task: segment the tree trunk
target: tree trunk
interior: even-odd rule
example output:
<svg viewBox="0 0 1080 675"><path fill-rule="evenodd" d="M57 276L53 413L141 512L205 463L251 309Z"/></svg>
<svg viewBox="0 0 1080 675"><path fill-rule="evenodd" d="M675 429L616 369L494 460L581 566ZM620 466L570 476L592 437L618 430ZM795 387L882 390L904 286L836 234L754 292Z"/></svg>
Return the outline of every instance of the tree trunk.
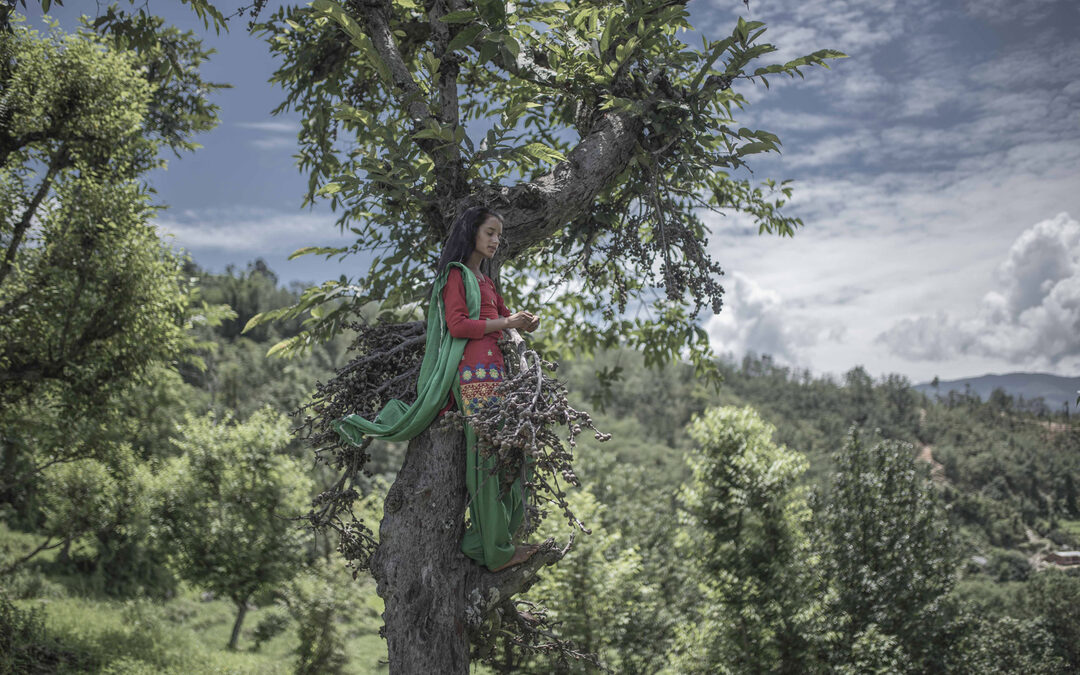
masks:
<svg viewBox="0 0 1080 675"><path fill-rule="evenodd" d="M385 602L384 621L389 654L389 666L391 674L438 673L442 675L467 675L469 668L469 637L466 624L465 591L467 574L476 565L460 551L466 501L464 470L465 443L462 430L437 422L410 442L402 467L386 497L378 547L371 564L378 592Z"/></svg>
<svg viewBox="0 0 1080 675"><path fill-rule="evenodd" d="M237 616L232 631L228 647L231 651L237 649L237 645L243 621L247 611L247 598L242 601L237 603L238 611Z"/></svg>

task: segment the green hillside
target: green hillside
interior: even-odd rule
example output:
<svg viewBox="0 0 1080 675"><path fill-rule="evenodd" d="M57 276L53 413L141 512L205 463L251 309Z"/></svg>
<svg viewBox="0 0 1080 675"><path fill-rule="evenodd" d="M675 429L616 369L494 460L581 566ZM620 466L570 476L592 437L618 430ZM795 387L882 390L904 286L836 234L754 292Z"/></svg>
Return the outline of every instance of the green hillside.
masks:
<svg viewBox="0 0 1080 675"><path fill-rule="evenodd" d="M1080 547L1080 438L1074 417L1019 407L1011 397L954 393L931 399L898 375L875 380L859 367L835 381L779 366L766 356L720 364L724 382L716 389L696 380L689 365L647 370L639 353L616 350L562 364L558 371L575 402L594 410L598 428L614 436L608 443L584 439L575 454L582 485L569 499L593 533L579 533L569 555L525 595L554 617L560 635L619 673L714 672L719 663L736 672L1059 672L1078 667L1076 626L1063 618L1080 598L1080 577L1047 567L1046 551ZM0 547L4 571L0 619L5 628L0 672L383 672L386 644L378 637L380 601L366 576L354 582L329 537L296 531L297 565L248 596L235 650L226 648L238 611L218 573L180 554L188 545L174 513L200 513L181 499L182 472L197 471L205 449L270 443L267 421L302 406L315 383L347 361L344 338L290 360L266 359L266 349L298 329L293 324L241 334L246 318L295 299L263 264L214 276L189 266L207 303L229 305L238 318L196 328L206 367L157 372L115 400L128 423L102 437L103 451L41 472L5 497ZM298 472L289 482L314 496L331 478L299 439L285 436L266 451ZM364 512L373 524L403 448L385 444L376 448ZM553 663L543 655L496 651L490 665L507 672L589 671L585 662ZM565 524L552 514L537 536L569 537ZM10 416L3 418L7 444L30 433ZM262 432L245 436L256 419Z"/></svg>

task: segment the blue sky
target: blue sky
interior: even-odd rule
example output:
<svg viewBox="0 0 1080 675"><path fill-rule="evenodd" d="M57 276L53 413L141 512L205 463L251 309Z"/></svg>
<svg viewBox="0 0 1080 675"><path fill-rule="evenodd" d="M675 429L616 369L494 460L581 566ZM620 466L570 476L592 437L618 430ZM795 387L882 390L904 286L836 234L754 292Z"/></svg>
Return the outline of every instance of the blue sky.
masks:
<svg viewBox="0 0 1080 675"><path fill-rule="evenodd" d="M751 223L739 217L707 216L714 232L709 246L726 270L726 308L703 322L717 350L739 355L749 349L816 372L839 374L860 363L876 376L898 371L917 381L1021 370L1080 376L1080 4L1072 0L791 0L751 1L749 13L740 1L692 0L692 22L710 39L727 34L737 14L766 22L779 61L828 46L850 54L830 71L815 69L803 80L771 80L772 89L742 87L751 104L741 122L780 134L784 154L753 162L756 177L794 178L796 191L789 212L802 218L806 226L791 240L758 235ZM296 247L340 241L327 209L299 210L305 182L293 164L296 118L269 115L282 95L266 82L274 66L262 42L242 32L242 21L234 21L233 34L205 38L219 52L204 69L207 79L234 84L217 95L222 125L200 139L205 147L152 176L161 200L171 206L158 221L203 266L216 271L263 257L284 281L317 281L358 270L315 258L285 259ZM172 23L206 32L179 1L154 3ZM73 27L78 1L52 12L66 28ZM224 10L242 3L222 0Z"/></svg>

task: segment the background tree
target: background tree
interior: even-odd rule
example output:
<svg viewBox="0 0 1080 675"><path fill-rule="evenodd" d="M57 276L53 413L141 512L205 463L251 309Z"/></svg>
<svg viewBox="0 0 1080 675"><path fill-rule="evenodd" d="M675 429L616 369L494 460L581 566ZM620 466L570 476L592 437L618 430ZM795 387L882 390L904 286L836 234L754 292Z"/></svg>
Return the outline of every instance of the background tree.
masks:
<svg viewBox="0 0 1080 675"><path fill-rule="evenodd" d="M1038 575L1030 582L1023 599L1023 606L1028 616L1040 623L1053 638L1054 654L1064 662L1066 673L1080 668L1080 629L1072 619L1072 613L1080 598L1080 577L1058 570L1048 570Z"/></svg>
<svg viewBox="0 0 1080 675"><path fill-rule="evenodd" d="M235 602L238 612L228 644L235 649L249 601L255 593L273 587L292 577L303 560L306 549L305 536L290 519L296 517L307 507L313 484L296 459L281 453L291 438L287 418L266 408L244 422L233 423L208 416L188 419L175 442L182 455L169 460L158 477L160 496L157 519L171 547L172 564L181 577Z"/></svg>
<svg viewBox="0 0 1080 675"><path fill-rule="evenodd" d="M294 672L298 675L328 675L342 673L348 662L348 656L339 625L345 617L356 615L364 609L359 601L357 587L343 566L317 561L287 583L282 594L286 606L295 623L299 642L295 650L296 660Z"/></svg>
<svg viewBox="0 0 1080 675"><path fill-rule="evenodd" d="M915 672L946 671L951 664L957 627L953 625L953 609L947 596L955 584L958 561L956 543L939 498L925 474L916 465L911 444L887 440L868 446L854 427L836 459L837 469L828 492L816 510L817 547L823 573L830 585L828 615L836 622L837 643L830 648L834 667L848 667L887 646L886 654L901 655L904 666Z"/></svg>
<svg viewBox="0 0 1080 675"><path fill-rule="evenodd" d="M571 497L574 513L594 527L589 535L579 533L571 555L552 568L545 571L523 597L523 609L546 612L562 638L569 641L578 654L597 656L602 664L614 672L636 672L643 659L655 654L657 643L650 638L648 622L654 617L655 605L661 603L660 590L644 569L641 553L623 540L619 530L600 526L607 518L608 507L598 502L588 490L580 489ZM523 655L493 644L493 656L500 671L543 674L554 672L596 672L595 664L589 659L571 659L559 654ZM566 523L556 518L547 518L536 533L542 537L565 537Z"/></svg>
<svg viewBox="0 0 1080 675"><path fill-rule="evenodd" d="M131 11L126 11L116 3L95 7L101 14L93 19L96 27L105 26L105 31L122 38L137 49L153 46L157 42L154 28L161 19L151 13L147 4L139 6L137 0L129 0L129 4L133 6ZM204 23L205 28L212 26L218 31L227 25L229 19L250 10L255 12L266 4L266 0L254 0L250 5L242 6L233 15L226 17L209 0L182 0ZM0 30L10 30L15 8L18 3L25 10L27 6L27 0L11 0L0 5ZM48 13L52 6L64 6L63 0L30 0L30 4L37 4L43 13Z"/></svg>
<svg viewBox="0 0 1080 675"><path fill-rule="evenodd" d="M85 459L77 462L52 466L44 472L40 508L43 521L38 529L38 533L47 537L36 548L12 562L2 570L2 574L10 574L19 566L43 551L60 547L60 561L69 562L70 548L74 540L86 534L105 527L111 515L116 512L117 488L116 482L102 463L92 459Z"/></svg>
<svg viewBox="0 0 1080 675"><path fill-rule="evenodd" d="M974 617L970 618L963 640L958 646L958 651L963 654L963 659L959 661L957 671L962 673L1004 675L1011 673L1029 673L1033 675L1048 675L1070 671L1057 648L1054 638L1040 619L1019 619L1006 616L1001 618Z"/></svg>
<svg viewBox="0 0 1080 675"><path fill-rule="evenodd" d="M300 167L309 174L308 201L324 196L340 214L338 225L358 235L352 247L300 251L330 255L364 254L369 270L358 280L343 278L309 289L287 317L312 312L306 331L282 345L293 352L340 332L362 306L374 302L400 308L425 298L438 250L457 212L481 202L505 216L504 244L486 272L498 280L503 263L514 260L514 273L499 281L510 305L539 309L547 328L539 343L550 355L623 343L642 349L649 365L673 358L686 346L701 372L711 370L706 335L695 320L701 308L721 309L720 267L706 254L707 232L698 209L748 213L763 232L791 235L800 222L781 213L790 186L769 181L759 184L733 174L750 154L779 149L776 135L737 126L732 115L747 102L732 84L800 71L842 54L825 50L782 64L750 69L749 63L776 48L760 41L764 25L739 19L731 35L696 49L678 36L689 24L683 3L652 0L518 3L456 0L429 4L316 1L315 10L281 9L262 27L281 64L274 78L287 92L280 110L292 109L305 120L300 136ZM463 512L457 435L440 433L438 442L426 435L413 442L403 469L389 495L394 518L383 520L381 545L372 566L385 600L391 667L396 671L466 672L467 635L459 629L466 598L488 581L481 575L465 586L469 567L457 550L460 526L426 539L432 520ZM341 406L321 405L320 445L328 462L345 470L338 489L322 502L348 508L350 483L367 459L324 433ZM362 566L370 560L370 539L354 535L345 546ZM527 279L538 280L544 296L524 297ZM438 496L422 505L411 497L430 489ZM408 588L441 589L419 600ZM360 523L348 523L342 532L364 532ZM385 394L407 396L408 385ZM316 522L336 509L320 509ZM420 574L439 569L436 580ZM503 584L502 598L516 590Z"/></svg>
<svg viewBox="0 0 1080 675"><path fill-rule="evenodd" d="M696 447L688 457L693 476L679 493L683 510L679 549L691 571L699 597L677 641L670 671L678 673L755 672L806 673L816 667L812 636L821 612L808 588L815 586L814 571L809 565L806 529L810 516L804 491L796 485L807 464L803 456L771 441L776 430L749 408L709 408L688 426Z"/></svg>
<svg viewBox="0 0 1080 675"><path fill-rule="evenodd" d="M180 273L180 258L160 241L150 219L155 211L145 177L148 171L164 164L158 153L167 147L177 152L195 147L190 137L216 125L216 110L205 97L218 86L201 81L197 69L207 55L195 37L164 26L159 18L152 23L162 46L131 54L86 31L67 36L54 27L46 36L17 24L0 33L0 345L1 498L24 510L35 475L52 464L88 457L102 458L118 395L138 381L156 363L174 363L196 344L188 332L195 300ZM176 58L180 68L164 74L160 63ZM198 310L210 320L221 315L206 305Z"/></svg>

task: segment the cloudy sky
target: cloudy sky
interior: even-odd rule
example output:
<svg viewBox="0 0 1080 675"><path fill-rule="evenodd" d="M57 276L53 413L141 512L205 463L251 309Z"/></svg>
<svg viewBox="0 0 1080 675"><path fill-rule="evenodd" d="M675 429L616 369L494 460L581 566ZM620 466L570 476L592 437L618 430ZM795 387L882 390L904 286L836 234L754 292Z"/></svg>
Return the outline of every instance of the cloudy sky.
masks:
<svg viewBox="0 0 1080 675"><path fill-rule="evenodd" d="M692 0L692 22L711 40L729 33L736 14L766 22L780 61L828 46L851 55L828 70L807 71L806 80L771 80L772 89L742 88L752 103L741 122L780 134L785 152L754 163L755 176L794 179L796 192L789 211L806 223L794 238L761 237L745 219L711 216L713 253L726 269L726 309L704 322L717 350L738 355L749 349L816 372L839 374L860 363L876 376L899 371L917 382L998 372L1031 371L1080 376L1080 2L1060 0L751 0L749 12L740 0ZM206 67L206 78L235 85L218 96L222 125L200 139L205 148L153 176L162 201L170 205L159 224L203 266L216 271L263 257L284 281L316 281L354 271L317 259L285 260L296 247L340 241L327 210L299 210L304 183L291 158L298 121L288 114L270 115L282 95L266 82L274 67L264 47L235 23L234 34L206 38L219 52ZM201 29L176 0L153 7L178 25ZM79 2L53 13L70 28ZM221 0L222 9L242 3Z"/></svg>

